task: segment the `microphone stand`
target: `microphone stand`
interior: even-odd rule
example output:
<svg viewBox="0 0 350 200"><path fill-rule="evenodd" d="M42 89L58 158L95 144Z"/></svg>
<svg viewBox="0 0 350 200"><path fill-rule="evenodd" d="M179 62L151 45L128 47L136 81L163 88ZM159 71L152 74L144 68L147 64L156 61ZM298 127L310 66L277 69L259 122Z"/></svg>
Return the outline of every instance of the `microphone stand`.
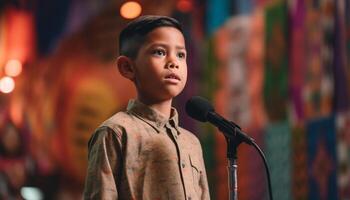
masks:
<svg viewBox="0 0 350 200"><path fill-rule="evenodd" d="M236 135L237 128L239 132L239 130L236 126L234 129L235 134L233 132L234 137L229 137L225 135L225 136L227 143L227 149L228 169L228 182L229 196L229 200L238 200L238 192L237 171L238 167L237 160L237 149L239 145L239 144L243 142L242 138L237 134Z"/></svg>
<svg viewBox="0 0 350 200"><path fill-rule="evenodd" d="M268 182L268 188L269 192L270 200L273 200L271 183L269 170L267 162L265 156L263 152L260 148L254 141L254 139L245 134L238 125L231 121L225 119L214 111L214 109L209 102L201 97L193 97L190 101L186 103L186 111L190 116L199 121L204 122L208 121L217 127L224 135L227 142L228 173L228 178L229 200L237 200L238 198L237 170L238 166L237 161L237 149L239 145L243 142L254 147L258 152L262 159L264 163L265 168Z"/></svg>
<svg viewBox="0 0 350 200"><path fill-rule="evenodd" d="M272 190L271 183L270 174L267 162L263 152L259 147L254 141L254 140L245 134L238 125L231 121L225 121L223 126L219 129L224 133L227 143L227 147L228 169L228 178L229 196L229 200L238 200L238 193L237 170L238 166L237 161L237 149L239 145L243 142L254 147L258 152L262 159L264 163L268 182L268 191L270 200L273 200Z"/></svg>
<svg viewBox="0 0 350 200"><path fill-rule="evenodd" d="M244 133L238 125L231 121L226 120L216 113L214 112L209 112L207 116L207 120L213 124L218 127L218 128L224 135L226 139L227 143L228 172L229 200L237 200L238 196L237 191L238 191L237 176L237 167L238 169L237 160L237 149L239 145L243 142L254 147L258 151L264 162L266 172L267 176L268 182L269 195L271 200L273 199L272 192L270 176L266 159L263 153L256 143L255 143L253 139Z"/></svg>
<svg viewBox="0 0 350 200"><path fill-rule="evenodd" d="M240 143L244 142L250 145L254 144L254 140L245 134L238 125L231 121L228 121L223 118L215 113L216 112L211 112L207 117L208 121L216 125L219 129L224 135L226 139L227 143L227 147L228 169L228 178L229 200L237 200L238 196L237 191L238 191L237 176L237 148Z"/></svg>

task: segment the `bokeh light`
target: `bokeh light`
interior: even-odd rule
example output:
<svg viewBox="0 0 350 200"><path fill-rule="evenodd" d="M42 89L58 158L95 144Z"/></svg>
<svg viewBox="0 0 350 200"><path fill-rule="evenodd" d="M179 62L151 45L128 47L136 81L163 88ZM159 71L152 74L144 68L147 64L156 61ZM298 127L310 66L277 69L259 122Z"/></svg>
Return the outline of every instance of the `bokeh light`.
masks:
<svg viewBox="0 0 350 200"><path fill-rule="evenodd" d="M13 91L15 87L15 83L13 79L10 77L4 77L0 79L0 91L4 93L9 93Z"/></svg>
<svg viewBox="0 0 350 200"><path fill-rule="evenodd" d="M23 187L20 192L21 192L22 197L27 200L39 200L43 199L43 195L41 190L39 188L31 187Z"/></svg>
<svg viewBox="0 0 350 200"><path fill-rule="evenodd" d="M5 74L8 76L15 77L19 75L22 71L22 64L19 60L11 59L13 60L9 60L6 64L4 70L5 70Z"/></svg>
<svg viewBox="0 0 350 200"><path fill-rule="evenodd" d="M126 2L121 6L120 11L121 16L127 19L132 19L138 17L141 13L142 9L141 5L137 2L133 1L129 1L127 2Z"/></svg>
<svg viewBox="0 0 350 200"><path fill-rule="evenodd" d="M182 12L188 12L192 10L193 6L193 5L191 0L179 0L177 3L177 9Z"/></svg>

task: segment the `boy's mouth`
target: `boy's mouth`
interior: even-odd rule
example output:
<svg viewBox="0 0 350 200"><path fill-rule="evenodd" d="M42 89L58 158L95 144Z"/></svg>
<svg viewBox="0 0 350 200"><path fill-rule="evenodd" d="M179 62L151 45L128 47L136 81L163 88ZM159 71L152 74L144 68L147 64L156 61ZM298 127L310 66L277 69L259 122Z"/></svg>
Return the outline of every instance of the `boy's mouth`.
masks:
<svg viewBox="0 0 350 200"><path fill-rule="evenodd" d="M174 73L172 73L164 77L167 79L173 79L181 81L179 80L181 80L179 76Z"/></svg>

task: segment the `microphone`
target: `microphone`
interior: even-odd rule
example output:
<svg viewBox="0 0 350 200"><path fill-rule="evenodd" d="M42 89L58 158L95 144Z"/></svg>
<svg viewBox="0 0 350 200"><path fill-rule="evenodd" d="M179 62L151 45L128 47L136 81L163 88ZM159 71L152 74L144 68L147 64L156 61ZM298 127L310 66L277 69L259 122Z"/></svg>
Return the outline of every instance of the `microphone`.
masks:
<svg viewBox="0 0 350 200"><path fill-rule="evenodd" d="M201 122L207 122L207 121L211 123L215 126L222 132L223 132L226 137L231 138L236 138L247 143L247 144L251 145L254 143L254 139L253 139L243 132L239 126L233 122L227 120L221 116L217 113L215 111L213 107L210 103L209 101L202 97L198 96L194 96L187 101L185 107L186 113L192 118Z"/></svg>
<svg viewBox="0 0 350 200"><path fill-rule="evenodd" d="M227 120L214 111L213 107L208 100L202 97L198 96L194 96L187 101L185 107L186 113L191 117L199 121L204 122L209 122L216 126L225 136L227 141L227 156L229 160L229 164L228 168L229 174L229 199L237 199L237 149L236 149L241 142L244 142L254 147L262 158L263 159L268 181L268 187L269 195L271 200L273 199L270 175L267 162L264 153L254 141L253 139L243 132L239 126L233 122Z"/></svg>

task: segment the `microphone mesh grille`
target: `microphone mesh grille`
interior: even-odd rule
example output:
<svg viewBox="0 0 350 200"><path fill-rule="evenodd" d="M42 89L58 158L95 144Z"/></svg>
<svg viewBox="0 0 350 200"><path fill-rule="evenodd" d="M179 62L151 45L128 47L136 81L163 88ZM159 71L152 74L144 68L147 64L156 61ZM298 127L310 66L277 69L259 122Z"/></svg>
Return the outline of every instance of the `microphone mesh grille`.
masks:
<svg viewBox="0 0 350 200"><path fill-rule="evenodd" d="M207 120L207 116L209 112L214 111L214 109L210 102L204 98L199 96L194 96L187 101L185 106L186 112L189 116L197 120L202 122L206 122Z"/></svg>

